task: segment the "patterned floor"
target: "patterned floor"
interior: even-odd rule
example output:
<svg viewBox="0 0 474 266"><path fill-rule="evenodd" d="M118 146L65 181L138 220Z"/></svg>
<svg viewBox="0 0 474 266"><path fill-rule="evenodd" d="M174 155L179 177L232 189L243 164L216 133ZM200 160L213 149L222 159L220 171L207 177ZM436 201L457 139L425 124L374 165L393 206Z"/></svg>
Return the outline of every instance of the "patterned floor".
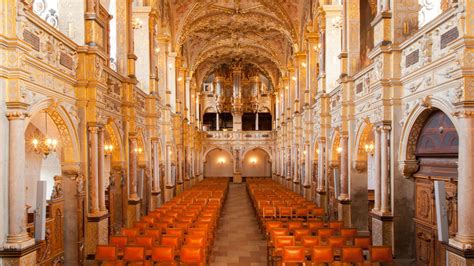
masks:
<svg viewBox="0 0 474 266"><path fill-rule="evenodd" d="M210 261L211 266L222 266L226 265L231 266L244 265L255 266L262 265L267 265L266 252L266 243L259 229L251 203L244 184L231 184L229 190L227 200L223 208L219 226Z"/></svg>

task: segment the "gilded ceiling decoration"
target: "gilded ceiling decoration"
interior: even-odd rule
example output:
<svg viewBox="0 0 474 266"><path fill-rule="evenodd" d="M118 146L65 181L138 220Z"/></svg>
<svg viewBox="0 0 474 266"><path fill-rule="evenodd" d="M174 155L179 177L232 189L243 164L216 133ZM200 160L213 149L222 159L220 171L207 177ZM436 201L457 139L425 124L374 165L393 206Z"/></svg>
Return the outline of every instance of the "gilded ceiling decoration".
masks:
<svg viewBox="0 0 474 266"><path fill-rule="evenodd" d="M276 85L281 76L285 75L287 65L291 64L292 58L301 46L298 41L304 40L303 36L312 8L306 8L310 5L314 5L313 0L191 0L157 0L156 4L160 7L160 13L170 18L168 25L173 25L171 30L173 48L181 55L185 62L200 84L217 65L239 61L256 65L268 76L272 83Z"/></svg>

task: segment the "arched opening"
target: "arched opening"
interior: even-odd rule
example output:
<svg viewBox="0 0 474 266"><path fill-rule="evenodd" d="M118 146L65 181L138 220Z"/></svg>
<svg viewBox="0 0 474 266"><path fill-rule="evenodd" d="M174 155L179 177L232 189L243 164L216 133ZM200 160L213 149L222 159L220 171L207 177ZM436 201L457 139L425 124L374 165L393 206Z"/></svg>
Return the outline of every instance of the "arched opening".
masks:
<svg viewBox="0 0 474 266"><path fill-rule="evenodd" d="M109 229L111 234L116 234L125 223L123 212L125 206L124 201L128 199L124 193L123 194L125 171L123 164L123 147L119 133L113 120L109 120L105 126L104 143L104 168L105 182L104 186L106 189L106 207L109 211Z"/></svg>
<svg viewBox="0 0 474 266"><path fill-rule="evenodd" d="M82 180L72 180L68 177L62 177L65 171L64 166L68 167L76 162L76 138L70 134L74 129L71 124L64 120L59 108L49 107L47 102L43 102L38 109L32 109L32 115L26 126L24 135L25 139L25 179L27 222L27 232L34 238L36 213L43 211L42 206L46 206L45 215L45 233L44 240L40 242L38 253L38 264L48 264L63 258L68 262L78 254L73 254L67 250L77 250L77 246L83 239L83 231L79 230L78 217L83 217L84 212L82 188L77 184ZM39 181L46 181L46 197L42 197L39 193L44 190L40 187ZM73 229L77 227L74 232L75 236L72 242L68 241L69 235L66 228ZM72 210L75 215L70 215ZM64 207L68 205L71 209Z"/></svg>
<svg viewBox="0 0 474 266"><path fill-rule="evenodd" d="M413 174L415 186L415 215L414 219L415 227L415 232L416 254L417 265L443 265L446 260L446 251L443 244L438 239L436 210L434 187L434 182L438 180L445 183L446 191L446 204L449 232L450 237L453 237L457 231L457 179L458 175L457 168L459 141L456 129L449 117L443 112L437 109L424 111L417 120L417 124L423 127L413 127L412 131L410 135L414 136L418 134L414 154L419 165L418 171Z"/></svg>
<svg viewBox="0 0 474 266"><path fill-rule="evenodd" d="M246 178L249 177L271 177L271 162L270 155L264 150L260 148L255 148L245 153L244 158L242 162L242 176Z"/></svg>
<svg viewBox="0 0 474 266"><path fill-rule="evenodd" d="M360 210L357 215L366 219L367 223L360 223L363 229L368 228L369 232L372 232L372 218L368 215L374 207L375 199L375 164L376 160L375 155L375 141L374 126L366 120L361 126L358 133L357 140L354 152L352 164L357 173L353 173L351 179L351 193L353 193L357 196L359 196L359 202L368 208L365 210Z"/></svg>
<svg viewBox="0 0 474 266"><path fill-rule="evenodd" d="M229 151L217 148L207 153L206 158L204 164L204 177L232 177L234 172L234 163L232 154Z"/></svg>
<svg viewBox="0 0 474 266"><path fill-rule="evenodd" d="M328 204L328 211L329 219L337 219L338 215L338 202L337 197L340 190L340 178L341 152L342 150L340 146L340 135L338 131L335 131L333 135L333 141L331 146L329 155L330 157L329 167L330 169L327 175L327 182Z"/></svg>

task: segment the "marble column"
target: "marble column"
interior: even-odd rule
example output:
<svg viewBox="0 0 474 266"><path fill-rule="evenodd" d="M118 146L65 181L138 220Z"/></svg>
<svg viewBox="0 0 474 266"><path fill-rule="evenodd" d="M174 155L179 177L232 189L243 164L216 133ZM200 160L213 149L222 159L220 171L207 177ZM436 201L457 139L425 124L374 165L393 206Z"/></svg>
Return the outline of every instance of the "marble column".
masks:
<svg viewBox="0 0 474 266"><path fill-rule="evenodd" d="M105 155L104 148L104 137L105 131L104 133L105 128L103 127L99 127L98 130L98 191L99 209L101 213L103 213L107 212L105 201L105 178L104 159Z"/></svg>
<svg viewBox="0 0 474 266"><path fill-rule="evenodd" d="M8 178L8 202L9 206L8 211L8 234L4 248L9 249L22 250L35 244L35 240L30 238L26 230L26 201L25 178L25 136L24 132L25 128L25 121L26 113L19 112L6 113L9 121L9 154L8 169L9 173Z"/></svg>
<svg viewBox="0 0 474 266"><path fill-rule="evenodd" d="M160 206L159 197L161 191L160 186L160 179L159 158L159 152L158 139L156 138L152 138L152 149L153 155L152 153L153 158L152 165L152 188L151 195L152 193L151 206L151 210L153 210Z"/></svg>
<svg viewBox="0 0 474 266"><path fill-rule="evenodd" d="M463 111L458 114L459 128L458 126L459 142L459 149L458 178L458 182L457 186L458 190L458 204L457 209L459 210L457 215L458 225L458 230L455 237L449 240L449 244L461 250L474 250L474 210L473 206L474 202L474 121L474 112L469 112Z"/></svg>
<svg viewBox="0 0 474 266"><path fill-rule="evenodd" d="M305 172L304 181L303 183L304 187L310 187L311 183L311 176L310 157L311 153L310 152L310 144L306 142L304 150L305 152L305 159L304 157L305 165Z"/></svg>
<svg viewBox="0 0 474 266"><path fill-rule="evenodd" d="M381 183L381 211L382 215L389 214L391 213L389 189L390 188L389 177L389 168L388 139L390 128L390 126L381 126L381 156L380 162L381 168L380 172L381 178L380 177Z"/></svg>
<svg viewBox="0 0 474 266"><path fill-rule="evenodd" d="M325 157L325 148L324 150L325 143L324 139L319 138L318 143L318 173L317 188L317 192L325 192L325 186L324 182L325 178L324 179L325 171L324 159Z"/></svg>
<svg viewBox="0 0 474 266"><path fill-rule="evenodd" d="M89 163L90 167L89 178L89 204L89 214L93 216L99 214L100 208L99 210L98 188L99 184L98 177L99 173L98 164L98 127L94 125L95 126L89 126L88 131L89 129L89 140L90 146Z"/></svg>
<svg viewBox="0 0 474 266"><path fill-rule="evenodd" d="M342 151L341 152L341 164L340 162L341 168L341 190L340 194L337 198L341 201L348 200L349 198L348 177L349 164L348 159L348 136L344 135L342 135L340 139Z"/></svg>
<svg viewBox="0 0 474 266"><path fill-rule="evenodd" d="M219 112L216 112L216 130L219 131L220 129L220 125Z"/></svg>
<svg viewBox="0 0 474 266"><path fill-rule="evenodd" d="M138 148L137 144L137 140L135 136L130 136L129 142L130 148L130 154L129 159L130 157L129 178L129 199L133 200L137 200L139 199L137 191L137 154L138 156L137 148Z"/></svg>
<svg viewBox="0 0 474 266"><path fill-rule="evenodd" d="M256 127L255 125L255 130L258 131L259 129L259 114L257 110L256 114L256 118L255 123Z"/></svg>
<svg viewBox="0 0 474 266"><path fill-rule="evenodd" d="M374 212L378 212L380 211L381 201L381 172L380 170L381 166L380 162L381 163L380 159L381 157L380 132L378 128L374 126L374 178L375 182L374 197L374 206L373 210ZM372 169L368 169L369 172Z"/></svg>

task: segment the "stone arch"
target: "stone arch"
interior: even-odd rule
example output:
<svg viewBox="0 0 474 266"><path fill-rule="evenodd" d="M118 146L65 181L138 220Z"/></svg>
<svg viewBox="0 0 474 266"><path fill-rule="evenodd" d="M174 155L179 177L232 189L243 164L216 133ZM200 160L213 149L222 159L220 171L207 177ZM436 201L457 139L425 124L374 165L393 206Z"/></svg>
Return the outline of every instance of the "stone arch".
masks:
<svg viewBox="0 0 474 266"><path fill-rule="evenodd" d="M447 116L452 122L457 131L459 132L459 126L457 118L453 114L455 111L454 107L447 101L438 97L428 96L417 102L407 117L402 128L399 149L399 171L406 177L410 177L417 171L419 166L415 154L416 145L420 134L424 124L432 112L439 110L446 114Z"/></svg>
<svg viewBox="0 0 474 266"><path fill-rule="evenodd" d="M46 109L48 116L52 119L60 134L60 144L63 149L61 160L62 165L67 164L76 164L80 162L79 153L79 140L77 134L77 130L69 113L59 104L48 98L41 101L29 107L28 111L29 117L25 121L25 132L33 117Z"/></svg>
<svg viewBox="0 0 474 266"><path fill-rule="evenodd" d="M270 162L272 162L272 154L270 150L266 147L259 145L256 146L253 146L245 150L243 154L242 153L242 158L245 158L248 152L258 149L262 150L268 154Z"/></svg>
<svg viewBox="0 0 474 266"><path fill-rule="evenodd" d="M334 130L333 136L330 147L329 153L330 157L329 157L332 164L337 162L339 161L338 157L339 157L337 150L337 149L340 145L340 134L338 130Z"/></svg>
<svg viewBox="0 0 474 266"><path fill-rule="evenodd" d="M207 156L209 153L210 152L214 150L219 149L224 151L229 154L232 159L233 157L233 155L231 151L226 148L219 146L212 146L210 147L206 150L205 151L203 155L204 160L206 160Z"/></svg>
<svg viewBox="0 0 474 266"><path fill-rule="evenodd" d="M136 131L138 132L137 137L137 148L141 148L142 149L142 153L140 154L138 154L138 162L140 163L144 163L146 164L148 160L150 152L149 149L151 145L149 145L149 141L148 143L144 130L140 128Z"/></svg>
<svg viewBox="0 0 474 266"><path fill-rule="evenodd" d="M352 161L352 167L359 172L364 172L367 168L367 153L365 149L365 145L374 144L373 125L369 120L364 120L359 126L356 135L355 143L352 156L353 160Z"/></svg>
<svg viewBox="0 0 474 266"><path fill-rule="evenodd" d="M258 146L250 149L246 150L243 154L241 162L242 175L245 177L271 177L271 170L272 164L271 159L271 155L264 147Z"/></svg>
<svg viewBox="0 0 474 266"><path fill-rule="evenodd" d="M112 161L115 162L124 162L125 160L125 155L124 146L122 140L122 136L120 132L114 119L110 118L105 126L106 131L109 138L110 144L114 145L114 149L112 155Z"/></svg>
<svg viewBox="0 0 474 266"><path fill-rule="evenodd" d="M213 147L209 149L205 152L203 164L204 168L203 167L205 177L229 177L233 176L235 159L232 153L227 149L219 147Z"/></svg>

